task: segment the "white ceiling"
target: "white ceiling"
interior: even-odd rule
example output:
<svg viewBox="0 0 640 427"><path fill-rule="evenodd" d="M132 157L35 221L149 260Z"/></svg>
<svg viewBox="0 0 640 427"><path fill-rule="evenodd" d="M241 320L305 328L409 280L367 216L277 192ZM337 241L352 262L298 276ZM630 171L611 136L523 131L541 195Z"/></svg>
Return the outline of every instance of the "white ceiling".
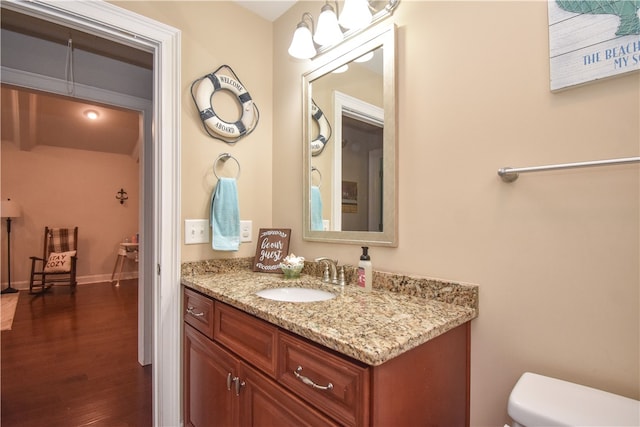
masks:
<svg viewBox="0 0 640 427"><path fill-rule="evenodd" d="M265 0L233 0L238 4L243 7L268 20L273 22L283 14L297 2L297 0L281 0L277 1Z"/></svg>
<svg viewBox="0 0 640 427"><path fill-rule="evenodd" d="M84 101L74 98L3 85L1 89L1 140L14 142L20 150L29 151L39 145L86 150L127 155L137 159L139 145L141 141L142 120L139 112ZM88 110L95 110L100 116L95 120L88 120L84 114Z"/></svg>

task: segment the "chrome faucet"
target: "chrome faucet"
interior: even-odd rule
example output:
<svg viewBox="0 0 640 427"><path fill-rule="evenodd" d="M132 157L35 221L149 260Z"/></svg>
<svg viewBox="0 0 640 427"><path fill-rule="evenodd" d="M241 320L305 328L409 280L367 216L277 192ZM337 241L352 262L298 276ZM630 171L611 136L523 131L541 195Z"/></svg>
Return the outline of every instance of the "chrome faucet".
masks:
<svg viewBox="0 0 640 427"><path fill-rule="evenodd" d="M325 265L322 281L325 283L330 283L344 286L345 284L344 270L343 266L338 267L338 261L325 257L315 258L315 262L323 262ZM329 275L329 268L331 271L331 278ZM337 274L339 269L339 275Z"/></svg>
<svg viewBox="0 0 640 427"><path fill-rule="evenodd" d="M337 284L337 265L338 261L331 259L327 257L320 257L315 259L315 262L323 262L325 265L322 281L326 283L332 283ZM331 280L329 277L329 269L331 269Z"/></svg>

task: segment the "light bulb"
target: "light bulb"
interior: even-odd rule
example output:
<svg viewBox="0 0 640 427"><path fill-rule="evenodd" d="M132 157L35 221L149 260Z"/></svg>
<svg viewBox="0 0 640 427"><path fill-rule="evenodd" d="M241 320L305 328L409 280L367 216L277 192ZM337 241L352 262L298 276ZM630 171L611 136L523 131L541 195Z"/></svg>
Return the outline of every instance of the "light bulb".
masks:
<svg viewBox="0 0 640 427"><path fill-rule="evenodd" d="M84 113L85 117L86 117L91 120L96 120L99 116L98 112L97 112L94 110L86 110Z"/></svg>
<svg viewBox="0 0 640 427"><path fill-rule="evenodd" d="M343 34L339 27L337 18L334 10L332 6L326 3L321 9L321 13L318 19L317 28L313 40L318 44L322 46L327 46L335 44L343 40Z"/></svg>
<svg viewBox="0 0 640 427"><path fill-rule="evenodd" d="M294 33L292 41L288 51L290 56L300 59L309 59L316 55L316 50L313 43L311 32L307 24L302 20L298 25Z"/></svg>
<svg viewBox="0 0 640 427"><path fill-rule="evenodd" d="M371 23L372 17L371 11L369 9L367 0L345 0L344 6L340 16L339 23L343 28L351 30L352 29L360 29L365 27Z"/></svg>

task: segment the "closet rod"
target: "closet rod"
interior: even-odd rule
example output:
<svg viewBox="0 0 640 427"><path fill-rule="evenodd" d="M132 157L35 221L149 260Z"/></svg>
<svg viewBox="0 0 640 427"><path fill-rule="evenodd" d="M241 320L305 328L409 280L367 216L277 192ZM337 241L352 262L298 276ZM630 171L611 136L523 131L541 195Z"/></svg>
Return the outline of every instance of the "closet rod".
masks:
<svg viewBox="0 0 640 427"><path fill-rule="evenodd" d="M501 177L503 181L509 183L515 181L521 172L522 173L544 171L577 168L614 165L621 164L636 163L640 162L640 157L630 157L626 158L622 158L596 161L592 161L562 164L541 166L517 168L506 167L498 169L498 175Z"/></svg>

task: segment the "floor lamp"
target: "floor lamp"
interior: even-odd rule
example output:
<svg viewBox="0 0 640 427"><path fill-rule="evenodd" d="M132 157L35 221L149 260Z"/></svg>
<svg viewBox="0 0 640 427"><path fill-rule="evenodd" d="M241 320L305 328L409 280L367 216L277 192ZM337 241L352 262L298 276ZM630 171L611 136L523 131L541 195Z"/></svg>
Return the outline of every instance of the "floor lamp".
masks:
<svg viewBox="0 0 640 427"><path fill-rule="evenodd" d="M0 292L2 294L19 292L19 291L11 286L11 259L10 255L11 245L11 224L12 218L16 218L21 216L21 209L18 203L9 199L1 201L0 214L3 218L6 218L7 226L7 257L8 265L7 263L8 279L8 287L4 289Z"/></svg>

